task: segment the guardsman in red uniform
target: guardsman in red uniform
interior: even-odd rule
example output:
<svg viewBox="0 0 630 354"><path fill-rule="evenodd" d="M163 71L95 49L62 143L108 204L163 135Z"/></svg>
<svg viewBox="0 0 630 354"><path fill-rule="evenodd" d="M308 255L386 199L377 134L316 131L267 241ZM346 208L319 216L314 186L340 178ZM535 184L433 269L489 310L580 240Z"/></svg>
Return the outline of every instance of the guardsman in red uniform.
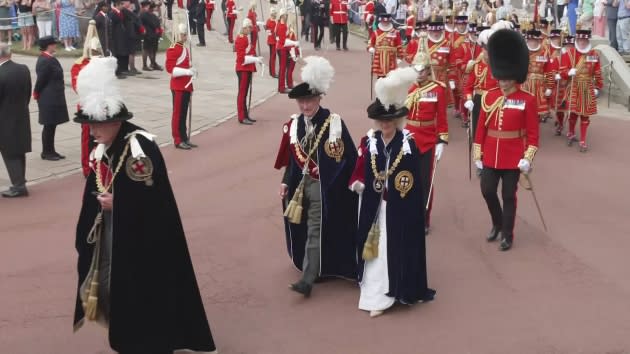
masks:
<svg viewBox="0 0 630 354"><path fill-rule="evenodd" d="M409 43L409 42L413 36L415 28L416 22L416 14L415 7L411 4L408 8L407 13L410 15L406 17L405 24L405 44Z"/></svg>
<svg viewBox="0 0 630 354"><path fill-rule="evenodd" d="M492 75L488 61L487 46L488 40L494 31L482 27L479 36L478 43L482 50L473 63L468 62L467 67L471 67L465 81L464 92L466 99L464 105L467 110L472 111L472 129L473 135L476 130L481 106L481 96L491 89L498 87L498 81Z"/></svg>
<svg viewBox="0 0 630 354"><path fill-rule="evenodd" d="M418 51L419 45L419 38L422 32L422 22L417 22L415 25L415 29L412 33L412 36L408 43L405 49L405 60L408 64L412 63Z"/></svg>
<svg viewBox="0 0 630 354"><path fill-rule="evenodd" d="M527 44L529 51L529 68L527 80L521 87L524 91L531 93L537 100L538 115L541 122L546 122L549 115L549 106L547 100L551 97L553 85L553 72L548 50L542 44L542 35L540 30L532 29L527 31L526 36Z"/></svg>
<svg viewBox="0 0 630 354"><path fill-rule="evenodd" d="M374 11L375 9L375 5L374 0L370 0L365 4L363 20L368 32L368 38L371 38L373 31L373 26L375 19Z"/></svg>
<svg viewBox="0 0 630 354"><path fill-rule="evenodd" d="M447 83L449 76L449 70L452 57L452 50L449 39L445 37L444 24L441 20L437 21L433 21L428 24L428 51L430 55L433 74L433 79L442 83ZM451 90L447 90L447 104L453 104L453 98Z"/></svg>
<svg viewBox="0 0 630 354"><path fill-rule="evenodd" d="M542 43L542 47L547 50L551 49L550 48L550 25L549 21L545 18L541 18L539 21L539 29L541 33Z"/></svg>
<svg viewBox="0 0 630 354"><path fill-rule="evenodd" d="M270 10L270 16L265 25L265 27L267 38L267 42L269 49L270 53L269 60L269 71L270 75L274 78L278 78L276 71L276 56L277 52L276 47L276 27L277 23L276 19L277 15L276 9L272 7Z"/></svg>
<svg viewBox="0 0 630 354"><path fill-rule="evenodd" d="M455 28L451 33L449 39L452 51L449 70L449 87L452 92L456 116L462 117L461 116L463 102L462 101L463 83L462 76L463 72L460 68L463 62L465 54L464 50L462 46L465 42L467 38L468 16L456 16L454 20L455 24Z"/></svg>
<svg viewBox="0 0 630 354"><path fill-rule="evenodd" d="M249 112L247 104L247 99L252 83L253 72L256 72L255 63L262 64L262 57L257 57L255 49L248 38L254 26L248 17L243 22L241 30L237 36L235 41L236 59L235 69L237 74L238 80L237 111L239 123L246 125L251 125L256 121L249 116Z"/></svg>
<svg viewBox="0 0 630 354"><path fill-rule="evenodd" d="M421 171L428 171L423 174L420 182L424 198L423 205L426 209L425 218L425 233L429 232L433 196L435 192L435 186L431 189L433 169L442 156L445 146L448 142L448 125L446 117L446 88L444 84L430 79L431 73L430 57L424 43L425 39L421 38L420 48L411 65L417 73L417 81L409 88L406 105L409 110L405 128L412 133L420 154Z"/></svg>
<svg viewBox="0 0 630 354"><path fill-rule="evenodd" d="M476 23L470 23L468 26L468 34L466 39L462 44L460 48L463 55L459 66L459 70L461 74L461 91L462 95L460 111L462 114L462 127L468 127L470 123L469 120L469 110L464 106L467 99L466 94L466 87L468 79L476 61L475 60L482 51L482 47L478 44L477 29Z"/></svg>
<svg viewBox="0 0 630 354"><path fill-rule="evenodd" d="M236 8L236 4L234 0L227 0L226 5L226 12L225 17L226 15L228 26L228 37L229 43L234 43L233 35L234 29L235 24L238 12Z"/></svg>
<svg viewBox="0 0 630 354"><path fill-rule="evenodd" d="M539 127L535 97L519 88L527 76L529 56L526 42L518 32L508 29L502 29L495 32L488 41L488 54L493 76L498 79L500 88L491 89L483 95L481 102L480 123L477 128L473 149L475 166L481 170L481 191L489 210L493 226L487 238L488 242L501 238L500 250L505 251L512 247L514 236L514 224L516 213L516 194L520 173L529 173L536 152L538 148ZM497 189L500 179L502 184L502 207L497 194Z"/></svg>
<svg viewBox="0 0 630 354"><path fill-rule="evenodd" d="M215 8L215 0L206 0L205 6L206 12L206 27L208 31L212 31L211 21L212 15Z"/></svg>
<svg viewBox="0 0 630 354"><path fill-rule="evenodd" d="M562 64L560 68L560 73L562 78L569 80L569 86L567 90L568 97L567 110L569 113L569 130L567 137L569 147L577 140L575 132L575 127L578 117L580 118L580 133L579 146L581 152L586 152L587 148L586 139L587 129L590 123L590 116L597 113L597 98L603 86L603 82L600 63L598 54L592 47L590 42L591 34L590 30L581 30L576 30L575 43L575 48L569 48L562 56Z"/></svg>
<svg viewBox="0 0 630 354"><path fill-rule="evenodd" d="M368 50L372 56L372 73L377 77L385 77L389 71L394 70L403 57L402 41L399 32L395 30L391 22L391 15L387 14L383 14L379 16L379 22L376 31L373 32L369 41Z"/></svg>
<svg viewBox="0 0 630 354"><path fill-rule="evenodd" d="M252 26L250 34L250 39L251 47L255 49L257 46L258 36L259 30L259 26L261 27L265 26L265 23L257 20L256 1L252 0L248 11L247 18L251 20ZM261 55L263 53L257 53Z"/></svg>
<svg viewBox="0 0 630 354"><path fill-rule="evenodd" d="M89 23L85 39L83 51L83 55L75 62L71 68L71 81L72 89L77 92L76 84L79 73L90 61L92 57L102 57L102 50L96 28L96 24L95 20L90 20ZM94 146L93 139L90 134L90 130L88 124L83 124L81 134L81 162L83 175L86 177L90 174L89 155ZM76 109L80 109L79 104Z"/></svg>
<svg viewBox="0 0 630 354"><path fill-rule="evenodd" d="M563 32L559 29L552 29L549 36L550 44L550 50L549 55L554 81L554 85L552 90L552 94L549 98L549 107L554 110L556 115L556 119L555 126L556 126L555 135L559 137L562 133L564 122L564 115L562 103L565 99L566 92L566 88L568 84L568 80L563 80L559 73L561 58L563 51Z"/></svg>
<svg viewBox="0 0 630 354"><path fill-rule="evenodd" d="M295 61L291 54L291 49L300 47L294 32L292 37L291 32L287 23L288 15L285 9L281 9L279 15L279 21L276 27L276 32L277 38L276 47L280 61L279 67L278 90L279 93L288 93L293 85L293 70L295 65Z"/></svg>
<svg viewBox="0 0 630 354"><path fill-rule="evenodd" d="M165 66L166 70L171 76L170 84L173 100L172 127L172 134L176 148L187 150L197 146L189 141L190 137L187 132L186 119L193 90L193 86L192 81L197 74L196 70L192 67L191 59L189 50L186 46L188 29L186 24L182 23L174 23L174 43L166 52L166 59Z"/></svg>
<svg viewBox="0 0 630 354"><path fill-rule="evenodd" d="M332 25L332 29L333 37L335 40L337 50L341 50L341 36L343 32L343 47L344 51L348 50L347 44L348 32L348 0L331 0L330 5L330 18Z"/></svg>

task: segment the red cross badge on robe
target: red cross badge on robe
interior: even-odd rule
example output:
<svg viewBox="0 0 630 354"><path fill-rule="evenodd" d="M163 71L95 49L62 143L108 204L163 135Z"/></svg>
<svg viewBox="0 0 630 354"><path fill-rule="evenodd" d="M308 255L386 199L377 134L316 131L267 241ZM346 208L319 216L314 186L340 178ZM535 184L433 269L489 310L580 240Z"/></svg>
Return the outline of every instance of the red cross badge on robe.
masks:
<svg viewBox="0 0 630 354"><path fill-rule="evenodd" d="M140 157L136 158L129 156L126 161L126 173L129 178L134 181L139 182L144 182L148 186L153 186L152 174L154 168L152 162L149 158L145 157Z"/></svg>

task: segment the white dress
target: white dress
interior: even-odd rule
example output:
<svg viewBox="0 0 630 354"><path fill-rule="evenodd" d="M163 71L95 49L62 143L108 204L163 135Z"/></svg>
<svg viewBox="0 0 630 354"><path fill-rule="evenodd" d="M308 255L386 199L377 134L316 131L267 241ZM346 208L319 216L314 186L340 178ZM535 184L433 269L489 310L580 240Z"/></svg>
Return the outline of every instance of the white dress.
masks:
<svg viewBox="0 0 630 354"><path fill-rule="evenodd" d="M378 249L378 256L372 260L365 262L363 277L360 286L360 290L359 309L369 311L382 311L394 305L395 299L386 295L389 291L388 265L387 254L386 202L382 200L379 213L379 229L380 233Z"/></svg>

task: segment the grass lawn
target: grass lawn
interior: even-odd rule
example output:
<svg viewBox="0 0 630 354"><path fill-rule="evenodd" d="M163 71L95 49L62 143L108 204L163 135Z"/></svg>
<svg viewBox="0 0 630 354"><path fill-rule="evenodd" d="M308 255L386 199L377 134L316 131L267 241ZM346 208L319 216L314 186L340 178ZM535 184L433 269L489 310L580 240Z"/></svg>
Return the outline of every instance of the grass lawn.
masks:
<svg viewBox="0 0 630 354"><path fill-rule="evenodd" d="M39 47L36 45L29 50L22 50L22 42L13 42L12 47L12 53L24 55L37 56L40 54ZM73 57L77 58L81 56L84 50L80 48L71 52L65 51L62 44L60 44L57 51L56 56L59 57ZM170 42L167 38L163 38L163 40L159 42L158 52L166 51L166 49L170 47Z"/></svg>

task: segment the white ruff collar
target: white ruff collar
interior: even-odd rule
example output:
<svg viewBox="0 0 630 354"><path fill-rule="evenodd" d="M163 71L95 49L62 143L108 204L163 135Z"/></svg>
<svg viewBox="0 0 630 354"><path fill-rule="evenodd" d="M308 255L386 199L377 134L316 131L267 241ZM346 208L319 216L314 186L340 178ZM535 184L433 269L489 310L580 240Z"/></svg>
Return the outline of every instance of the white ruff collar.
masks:
<svg viewBox="0 0 630 354"><path fill-rule="evenodd" d="M378 26L379 29L385 32L388 32L392 30L393 29L393 25L391 23L387 23L386 25L382 23L379 23Z"/></svg>
<svg viewBox="0 0 630 354"><path fill-rule="evenodd" d="M592 47L593 46L589 43L590 44L586 47L584 48L580 48L576 43L575 47L577 51L583 54L586 54L591 51Z"/></svg>
<svg viewBox="0 0 630 354"><path fill-rule="evenodd" d="M369 142L369 146L370 154L374 155L378 155L377 142L375 135L375 129L370 129L366 135ZM409 144L409 139L414 135L406 129L402 129L403 137L403 141L402 150L405 155L411 153L410 145Z"/></svg>
<svg viewBox="0 0 630 354"><path fill-rule="evenodd" d="M541 45L540 43L537 47L533 48L528 45L527 46L530 51L534 52L540 50L541 46Z"/></svg>
<svg viewBox="0 0 630 354"><path fill-rule="evenodd" d="M442 41L444 38L444 32L441 32L441 34L439 38L437 38L437 39L432 36L430 32L428 35L428 38L432 41L437 43Z"/></svg>

